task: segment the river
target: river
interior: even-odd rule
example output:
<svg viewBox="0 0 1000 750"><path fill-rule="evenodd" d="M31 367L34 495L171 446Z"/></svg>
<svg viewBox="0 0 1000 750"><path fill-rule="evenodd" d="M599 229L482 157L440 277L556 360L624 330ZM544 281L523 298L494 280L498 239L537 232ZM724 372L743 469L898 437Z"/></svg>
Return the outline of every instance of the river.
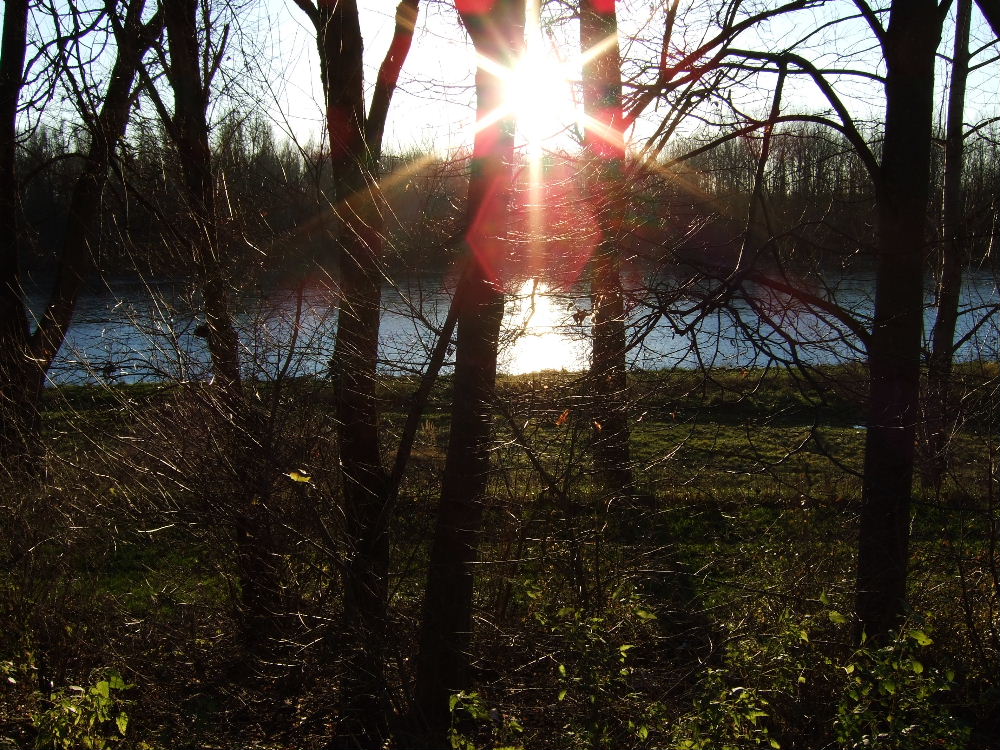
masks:
<svg viewBox="0 0 1000 750"><path fill-rule="evenodd" d="M676 279L657 279L653 290L629 290L629 363L637 368L747 367L797 359L812 365L864 360L863 346L842 321L759 286L747 286L745 297L732 300L725 309L700 317L693 296L675 298ZM52 384L195 380L210 377L205 341L194 332L200 323L197 295L184 282L117 278L89 288L79 300L74 322L49 374ZM335 332L337 295L316 287L302 292L283 290L243 297L238 318L244 366L249 376L268 379L281 375L322 375L329 371ZM584 288L552 289L543 280L525 279L509 294L499 364L502 372L517 374L548 369L578 371L589 365L590 303ZM403 284L384 288L379 367L392 374L421 372L450 299L442 275L411 276ZM957 352L958 360L998 359L1000 318L994 311L1000 303L995 275L982 271L966 276L958 336L970 336ZM863 324L869 323L873 308L873 275L856 273L796 281L797 286L835 302ZM925 315L925 339L936 314L929 295ZM38 315L43 297L29 293L29 306Z"/></svg>

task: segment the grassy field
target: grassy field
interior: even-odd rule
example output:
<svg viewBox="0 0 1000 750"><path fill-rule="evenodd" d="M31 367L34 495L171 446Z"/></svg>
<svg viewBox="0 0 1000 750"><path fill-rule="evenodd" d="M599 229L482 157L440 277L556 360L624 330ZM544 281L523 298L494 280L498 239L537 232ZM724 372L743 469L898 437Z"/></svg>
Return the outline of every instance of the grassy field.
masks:
<svg viewBox="0 0 1000 750"><path fill-rule="evenodd" d="M882 648L854 647L851 636L854 553L864 435L864 372L848 368L816 370L809 381L790 371L637 372L630 378L632 446L637 492L626 496L602 490L590 468L595 408L581 375L553 372L499 379L491 487L476 583L475 692L456 700L455 747L649 748L994 747L1000 740L996 714L1000 652L998 524L993 365L960 368L962 420L953 441L954 467L940 492L918 485L912 521L911 619L896 643ZM343 549L330 385L305 379L256 388L262 419L259 460L246 465L232 459L229 427L212 417L210 390L199 384L54 389L46 394L46 474L4 488L2 550L0 668L6 676L0 707L0 734L25 747L314 747L323 746L336 705L337 619ZM429 542L447 443L450 381L436 387L423 417L393 526L391 674L397 708L405 710ZM278 585L271 643L264 655L246 652L232 527L241 513L261 514L269 530L266 545ZM383 383L385 449L391 455L414 382L394 378Z"/></svg>

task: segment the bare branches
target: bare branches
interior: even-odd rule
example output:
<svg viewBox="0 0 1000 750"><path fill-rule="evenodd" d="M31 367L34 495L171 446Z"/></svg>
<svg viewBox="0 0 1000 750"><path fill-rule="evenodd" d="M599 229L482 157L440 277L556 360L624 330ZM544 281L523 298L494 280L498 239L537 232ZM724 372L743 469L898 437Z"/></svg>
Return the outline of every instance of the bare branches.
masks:
<svg viewBox="0 0 1000 750"><path fill-rule="evenodd" d="M720 31L710 39L684 55L672 65L664 65L663 56L656 81L635 95L629 104L624 119L625 128L631 127L639 116L659 97L682 86L712 70L726 55L728 46L742 33L767 20L790 12L814 6L817 0L793 0L778 7L753 14L740 21L735 20L738 3L734 4L727 20ZM672 30L675 22L675 14L668 12L666 20L666 30Z"/></svg>
<svg viewBox="0 0 1000 750"><path fill-rule="evenodd" d="M748 59L759 59L781 64L793 64L808 73L840 118L842 130L858 152L873 179L877 179L879 171L876 158L855 124L849 110L825 77L811 62L800 56L789 52L777 53L732 49L729 54L741 56Z"/></svg>
<svg viewBox="0 0 1000 750"><path fill-rule="evenodd" d="M379 71L365 127L365 136L373 162L377 162L380 155L386 119L392 97L397 85L402 66L409 52L415 30L419 9L419 0L401 0L396 11L394 35Z"/></svg>

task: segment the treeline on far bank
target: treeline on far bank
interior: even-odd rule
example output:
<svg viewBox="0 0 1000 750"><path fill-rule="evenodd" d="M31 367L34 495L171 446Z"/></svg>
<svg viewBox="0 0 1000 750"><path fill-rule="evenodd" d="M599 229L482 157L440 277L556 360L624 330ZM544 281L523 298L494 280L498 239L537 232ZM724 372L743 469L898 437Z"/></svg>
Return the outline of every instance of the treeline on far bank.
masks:
<svg viewBox="0 0 1000 750"><path fill-rule="evenodd" d="M337 266L330 241L332 185L328 154L314 143L301 144L278 133L262 115L233 112L220 120L212 141L228 263L242 278L276 284ZM801 267L848 269L867 268L875 239L871 221L874 199L869 178L854 149L842 138L811 124L789 123L774 135L763 187L770 235L764 240L768 257ZM717 137L711 149L698 134L679 141L654 163L630 163L630 253L649 267L715 252L721 265L738 249L760 149L759 136ZM173 233L186 214L176 154L160 126L138 119L125 143L101 204L98 270L183 276L190 263ZM390 271L446 270L457 256L469 166L468 154L458 153L445 157L418 150L385 154L380 158ZM49 275L64 239L70 192L85 162L86 137L66 127L39 126L22 140L18 169L23 181L22 204L27 230L25 265L35 278ZM990 187L1000 182L1000 140L986 134L969 142L964 175L966 221L973 267L992 263L987 246L996 200ZM578 210L572 194L580 173L568 154L549 154L546 160L548 187L567 196L565 214ZM944 153L935 160L932 211L940 212ZM940 233L941 216L928 215L929 231Z"/></svg>

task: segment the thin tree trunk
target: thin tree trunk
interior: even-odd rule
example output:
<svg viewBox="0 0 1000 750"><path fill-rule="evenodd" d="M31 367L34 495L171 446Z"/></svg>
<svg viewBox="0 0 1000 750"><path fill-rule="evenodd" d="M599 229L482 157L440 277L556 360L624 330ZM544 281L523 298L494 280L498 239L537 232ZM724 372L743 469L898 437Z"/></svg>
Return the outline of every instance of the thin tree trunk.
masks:
<svg viewBox="0 0 1000 750"><path fill-rule="evenodd" d="M224 425L228 467L235 491L230 505L240 592L239 606L244 647L264 664L273 660L278 615L281 609L280 584L273 561L274 544L268 508L270 454L260 449L266 445L258 413L244 396L240 367L239 342L234 324L230 285L226 270L224 243L220 236L215 193L215 176L209 142L208 113L211 72L203 76L202 59L209 57L199 42L198 18L199 0L173 0L162 5L170 50L170 64L167 70L174 98L174 114L167 124L178 153L192 236L189 243L203 293L208 343L217 395L213 407Z"/></svg>
<svg viewBox="0 0 1000 750"><path fill-rule="evenodd" d="M478 118L482 124L475 139L467 206L469 267L462 278L457 315L458 332L449 443L422 610L412 723L415 745L427 748L448 748L449 695L469 687L474 579L488 477L492 403L495 386L498 340L505 301L496 270L506 250L514 127L510 116L493 119L494 112L503 105L503 83L495 74L480 66L476 77ZM496 0L488 10L461 14L478 54L510 67L523 49L524 0Z"/></svg>
<svg viewBox="0 0 1000 750"><path fill-rule="evenodd" d="M905 610L911 493L915 457L914 446L919 407L923 264L926 246L925 224L929 199L934 60L942 25L939 9L933 0L894 0L883 42L886 64L886 123L878 189L878 262L876 280L875 318L869 351L870 378L869 417L865 454L856 595L859 624L869 638L884 639L900 622Z"/></svg>
<svg viewBox="0 0 1000 750"><path fill-rule="evenodd" d="M382 136L391 99L411 43L418 12L419 0L402 0L397 7L395 32L377 79L370 114L364 117L363 44L356 0L322 1L316 6L302 0L297 3L310 16L316 28L326 102L326 110L334 185L334 209L340 221L338 236L340 299L334 358L337 371L337 411L346 532L349 554L344 582L343 627L346 648L337 730L330 747L382 749L389 737L389 700L385 674L391 505L394 498L381 453L377 391L377 359L380 316L384 219L381 195L377 181Z"/></svg>
<svg viewBox="0 0 1000 750"><path fill-rule="evenodd" d="M95 265L95 229L99 219L101 202L115 150L125 133L132 104L133 86L143 55L162 32L163 22L160 12L144 26L141 19L146 0L136 0L129 5L124 21L116 34L117 54L101 109L91 129L91 141L85 168L74 185L70 201L66 238L60 255L56 278L45 310L30 340L30 351L34 367L32 387L37 399L47 371L62 344L71 321L80 289Z"/></svg>
<svg viewBox="0 0 1000 750"><path fill-rule="evenodd" d="M958 0L951 81L948 100L943 206L943 239L937 299L937 314L932 336L928 374L925 435L926 479L930 486L939 491L948 465L949 438L956 418L951 401L951 379L955 337L964 269L967 255L963 203L964 121L965 97L969 63L969 38L971 22L972 0Z"/></svg>
<svg viewBox="0 0 1000 750"><path fill-rule="evenodd" d="M169 80L173 91L175 108L171 128L185 184L185 196L195 234L191 242L196 265L201 276L207 327L207 341L216 380L230 410L235 410L242 399L238 339L232 319L232 306L220 247L207 117L209 84L203 80L197 25L198 0L173 0L163 5L170 50Z"/></svg>
<svg viewBox="0 0 1000 750"><path fill-rule="evenodd" d="M20 282L18 183L15 171L17 110L22 83L27 40L28 0L6 0L4 7L4 20L2 42L0 48L0 465L9 472L31 452L32 436L37 431L37 411L31 399L26 367L28 333L27 313Z"/></svg>
<svg viewBox="0 0 1000 750"><path fill-rule="evenodd" d="M585 116L585 154L588 160L588 192L601 237L594 256L591 300L593 312L593 348L590 375L595 397L594 451L598 470L606 487L613 492L632 493L627 398L625 308L620 269L624 191L622 176L625 155L619 44L615 2L604 0L580 0L580 44L582 54L598 48L603 51L587 58L583 68L583 96Z"/></svg>

